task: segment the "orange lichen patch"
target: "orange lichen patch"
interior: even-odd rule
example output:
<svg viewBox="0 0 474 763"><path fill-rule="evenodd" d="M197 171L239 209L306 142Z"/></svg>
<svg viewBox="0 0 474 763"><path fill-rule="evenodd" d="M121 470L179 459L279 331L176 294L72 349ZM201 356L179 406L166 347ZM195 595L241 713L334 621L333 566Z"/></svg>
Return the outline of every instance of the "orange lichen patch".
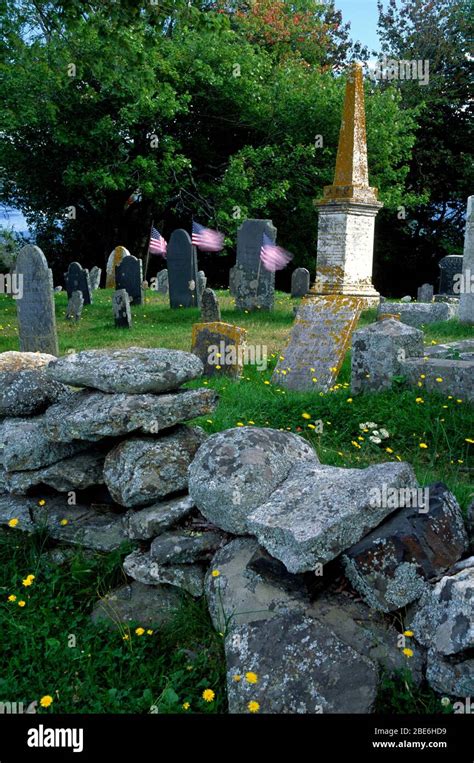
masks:
<svg viewBox="0 0 474 763"><path fill-rule="evenodd" d="M379 321L391 319L400 320L401 316L400 314L396 313L380 313L377 317L377 321Z"/></svg>
<svg viewBox="0 0 474 763"><path fill-rule="evenodd" d="M193 323L192 332L192 344L191 351L200 358L204 366L204 375L209 376L226 374L232 376L241 376L245 359L245 354L247 331L241 327L223 322Z"/></svg>
<svg viewBox="0 0 474 763"><path fill-rule="evenodd" d="M122 246L117 246L113 251L109 257L107 264L106 281L106 288L115 288L115 269L121 262L124 257L127 253L127 250Z"/></svg>

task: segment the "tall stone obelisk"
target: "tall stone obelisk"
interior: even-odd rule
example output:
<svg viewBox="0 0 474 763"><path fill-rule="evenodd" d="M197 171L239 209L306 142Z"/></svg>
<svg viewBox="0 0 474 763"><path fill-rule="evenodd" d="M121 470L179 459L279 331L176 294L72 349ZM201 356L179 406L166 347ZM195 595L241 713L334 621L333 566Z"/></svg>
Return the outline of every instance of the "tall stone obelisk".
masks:
<svg viewBox="0 0 474 763"><path fill-rule="evenodd" d="M381 297L372 284L373 249L375 216L383 205L378 199L377 189L369 186L362 64L353 63L348 75L333 185L324 187L323 198L315 202L319 215L316 277L311 293L321 295L344 295L361 297L366 306L375 306Z"/></svg>

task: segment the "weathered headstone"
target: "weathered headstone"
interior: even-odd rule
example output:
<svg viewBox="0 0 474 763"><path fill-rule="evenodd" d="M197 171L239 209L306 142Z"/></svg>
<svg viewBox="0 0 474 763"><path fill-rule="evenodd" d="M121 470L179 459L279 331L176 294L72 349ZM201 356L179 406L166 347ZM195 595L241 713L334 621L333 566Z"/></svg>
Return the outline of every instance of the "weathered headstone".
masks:
<svg viewBox="0 0 474 763"><path fill-rule="evenodd" d="M202 292L206 289L207 283L207 278L203 270L200 271L198 271L197 278L197 288L199 296L199 300L202 296Z"/></svg>
<svg viewBox="0 0 474 763"><path fill-rule="evenodd" d="M219 303L215 292L209 288L205 288L202 294L201 301L201 318L202 322L221 322L221 315Z"/></svg>
<svg viewBox="0 0 474 763"><path fill-rule="evenodd" d="M442 295L459 296L459 291L456 292L454 287L456 282L459 280L459 275L462 274L463 266L463 259L462 255L448 255L440 260L438 264L440 269L440 280L439 293Z"/></svg>
<svg viewBox="0 0 474 763"><path fill-rule="evenodd" d="M125 289L130 297L130 303L134 305L141 305L143 302L143 281L142 264L141 260L131 255L126 255L116 269L115 278L117 290Z"/></svg>
<svg viewBox="0 0 474 763"><path fill-rule="evenodd" d="M57 337L52 275L43 252L37 246L27 245L20 250L16 261L15 272L21 281L22 294L16 301L19 330L20 351L25 352L37 352L46 353L57 356L59 354Z"/></svg>
<svg viewBox="0 0 474 763"><path fill-rule="evenodd" d="M260 256L264 233L269 237L272 243L276 242L277 229L273 225L271 220L248 219L244 221L237 231L237 257L236 264L233 269L233 288L235 289L236 307L241 310L253 310L257 309L272 310L274 303L274 295L275 273L267 270L261 263Z"/></svg>
<svg viewBox="0 0 474 763"><path fill-rule="evenodd" d="M167 257L169 288L170 308L199 306L199 296L197 288L197 279L198 275L196 250L187 231L179 228L172 233L167 249Z"/></svg>
<svg viewBox="0 0 474 763"><path fill-rule="evenodd" d="M402 297L400 301L403 303L411 303L412 301L412 299L410 295L405 295L407 296Z"/></svg>
<svg viewBox="0 0 474 763"><path fill-rule="evenodd" d="M474 325L474 196L470 196L468 199L466 217L466 225L464 243L463 272L461 282L460 295L459 318L462 324Z"/></svg>
<svg viewBox="0 0 474 763"><path fill-rule="evenodd" d="M121 246L117 246L111 253L108 258L106 268L106 288L115 288L115 269L121 262L124 256L131 254L125 247Z"/></svg>
<svg viewBox="0 0 474 763"><path fill-rule="evenodd" d="M304 297L308 293L310 286L310 276L309 271L305 268L298 268L293 271L292 275L291 284L291 297Z"/></svg>
<svg viewBox="0 0 474 763"><path fill-rule="evenodd" d="M77 290L78 291L74 291L68 301L66 316L66 320L73 320L77 322L80 320L84 304L84 300L83 295L81 291Z"/></svg>
<svg viewBox="0 0 474 763"><path fill-rule="evenodd" d="M426 283L418 288L417 293L417 302L422 303L430 303L433 301L434 289L432 285Z"/></svg>
<svg viewBox="0 0 474 763"><path fill-rule="evenodd" d="M88 270L83 268L78 262L74 262L69 265L66 277L66 286L68 297L70 300L74 291L81 291L84 300L84 304L88 305L92 303L92 292L90 283L89 272Z"/></svg>
<svg viewBox="0 0 474 763"><path fill-rule="evenodd" d="M288 345L281 355L271 379L272 383L297 391L317 390L326 391L334 384L342 364L354 330L364 306L364 300L360 298L327 295L316 297L305 297L299 307Z"/></svg>
<svg viewBox="0 0 474 763"><path fill-rule="evenodd" d="M231 296L235 297L236 293L236 287L235 283L236 275L235 266L229 269L229 292Z"/></svg>
<svg viewBox="0 0 474 763"><path fill-rule="evenodd" d="M92 291L94 291L98 289L100 285L100 282L102 270L95 265L91 270L89 274L89 278Z"/></svg>
<svg viewBox="0 0 474 763"><path fill-rule="evenodd" d="M213 323L198 323L193 325L192 340L192 346L191 351L200 358L204 366L204 376L225 375L236 377L241 375L243 368L243 353L247 334L246 330L237 326L222 322Z"/></svg>
<svg viewBox="0 0 474 763"><path fill-rule="evenodd" d="M164 294L168 294L168 287L169 289L168 280L168 269L163 269L157 273L155 284L155 290L159 293Z"/></svg>
<svg viewBox="0 0 474 763"><path fill-rule="evenodd" d="M115 326L119 328L131 328L132 324L132 319L130 307L130 299L126 289L121 289L114 292L112 300L115 322Z"/></svg>

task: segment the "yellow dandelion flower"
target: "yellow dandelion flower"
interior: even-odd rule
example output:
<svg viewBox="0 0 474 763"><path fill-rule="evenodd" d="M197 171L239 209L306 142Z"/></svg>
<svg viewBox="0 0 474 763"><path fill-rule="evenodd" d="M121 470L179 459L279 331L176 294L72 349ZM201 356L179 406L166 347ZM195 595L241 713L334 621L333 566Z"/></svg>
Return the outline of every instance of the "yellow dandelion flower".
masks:
<svg viewBox="0 0 474 763"><path fill-rule="evenodd" d="M318 381L317 377L313 377L312 380L313 384L314 383Z"/></svg>
<svg viewBox="0 0 474 763"><path fill-rule="evenodd" d="M41 499L38 501L38 505L40 506L44 506L46 503L47 502L43 499Z"/></svg>
<svg viewBox="0 0 474 763"><path fill-rule="evenodd" d="M258 681L258 677L256 673L252 672L248 672L244 675L248 683L252 684L256 684Z"/></svg>
<svg viewBox="0 0 474 763"><path fill-rule="evenodd" d="M435 381L439 383L443 382L443 378L441 377L436 377Z"/></svg>
<svg viewBox="0 0 474 763"><path fill-rule="evenodd" d="M423 379L427 378L426 377L426 375L424 374L420 374L420 378Z"/></svg>
<svg viewBox="0 0 474 763"><path fill-rule="evenodd" d="M458 403L462 403L464 401L461 399L456 399L457 404Z"/></svg>
<svg viewBox="0 0 474 763"><path fill-rule="evenodd" d="M182 704L182 708L185 710L188 710L190 708L190 704L189 702L185 702Z"/></svg>
<svg viewBox="0 0 474 763"><path fill-rule="evenodd" d="M428 447L429 446L425 443L421 443L420 441L419 446L422 449L427 449Z"/></svg>
<svg viewBox="0 0 474 763"><path fill-rule="evenodd" d="M221 573L220 572L218 569L213 569L211 573L212 577L216 578L220 576Z"/></svg>
<svg viewBox="0 0 474 763"><path fill-rule="evenodd" d="M414 633L412 630L405 630L403 633L404 636L409 637L413 637Z"/></svg>
<svg viewBox="0 0 474 763"><path fill-rule="evenodd" d="M239 674L234 674L232 678L234 682L240 682L241 680L241 675Z"/></svg>
<svg viewBox="0 0 474 763"><path fill-rule="evenodd" d="M265 385L269 385L270 383L270 381L269 380L265 380L264 383Z"/></svg>
<svg viewBox="0 0 474 763"><path fill-rule="evenodd" d="M470 444L474 444L474 439L470 438L465 438L465 441Z"/></svg>
<svg viewBox="0 0 474 763"><path fill-rule="evenodd" d="M14 596L13 594L8 596L8 601L13 602L15 602L17 598L15 594Z"/></svg>
<svg viewBox="0 0 474 763"><path fill-rule="evenodd" d="M260 707L260 704L256 701L249 701L247 705L248 709L251 713L255 713L259 711Z"/></svg>
<svg viewBox="0 0 474 763"><path fill-rule="evenodd" d="M241 427L245 426L244 425L243 422L238 422L237 421L236 426Z"/></svg>
<svg viewBox="0 0 474 763"><path fill-rule="evenodd" d="M65 518L64 518L60 520L60 525L62 526L66 526L68 524L69 520Z"/></svg>
<svg viewBox="0 0 474 763"><path fill-rule="evenodd" d="M41 706L46 708L50 706L53 702L53 697L49 695L44 695L40 700L40 704Z"/></svg>
<svg viewBox="0 0 474 763"><path fill-rule="evenodd" d="M343 452L338 452L337 454L342 457L343 457L344 453L343 455Z"/></svg>
<svg viewBox="0 0 474 763"><path fill-rule="evenodd" d="M255 422L253 420L249 420L248 423L250 425L255 425Z"/></svg>
<svg viewBox="0 0 474 763"><path fill-rule="evenodd" d="M337 371L337 367L330 367L330 369L329 370L334 373L338 372Z"/></svg>
<svg viewBox="0 0 474 763"><path fill-rule="evenodd" d="M215 366L216 370L220 370L221 368L221 366L219 365L217 365Z"/></svg>
<svg viewBox="0 0 474 763"><path fill-rule="evenodd" d="M387 453L391 454L395 451L389 447L386 447L385 449Z"/></svg>
<svg viewBox="0 0 474 763"><path fill-rule="evenodd" d="M422 382L418 382L417 385L418 387L422 387L423 386Z"/></svg>
<svg viewBox="0 0 474 763"><path fill-rule="evenodd" d="M146 635L153 635L153 632L155 632L151 629L147 629L146 633L148 634Z"/></svg>
<svg viewBox="0 0 474 763"><path fill-rule="evenodd" d="M420 397L418 397L415 402L418 404L422 404L424 403L424 399Z"/></svg>
<svg viewBox="0 0 474 763"><path fill-rule="evenodd" d="M206 423L212 424L214 422L210 419L208 419L207 418Z"/></svg>
<svg viewBox="0 0 474 763"><path fill-rule="evenodd" d="M408 658L412 657L414 653L412 649L408 648L404 648L402 651L404 655Z"/></svg>
<svg viewBox="0 0 474 763"><path fill-rule="evenodd" d="M141 636L145 633L145 629L141 627L137 627L135 630L136 635Z"/></svg>
<svg viewBox="0 0 474 763"><path fill-rule="evenodd" d="M16 518L13 518L9 520L8 525L11 528L13 528L17 526L19 522L20 521Z"/></svg>
<svg viewBox="0 0 474 763"><path fill-rule="evenodd" d="M213 701L215 697L215 693L212 689L207 689L202 692L202 697L205 701L209 703Z"/></svg>
<svg viewBox="0 0 474 763"><path fill-rule="evenodd" d="M18 600L18 606L22 608L26 605L26 602L24 600L20 600L19 602Z"/></svg>
<svg viewBox="0 0 474 763"><path fill-rule="evenodd" d="M307 420L310 419L311 419L311 415L309 413L305 412L304 412L301 414L303 418Z"/></svg>
<svg viewBox="0 0 474 763"><path fill-rule="evenodd" d="M26 578L22 580L22 584L24 587L28 587L32 585L35 578L35 576L30 574Z"/></svg>
<svg viewBox="0 0 474 763"><path fill-rule="evenodd" d="M126 641L129 640L129 634L125 634L122 638Z"/></svg>
<svg viewBox="0 0 474 763"><path fill-rule="evenodd" d="M349 398L345 401L348 403L352 403L353 401L353 399L351 398Z"/></svg>

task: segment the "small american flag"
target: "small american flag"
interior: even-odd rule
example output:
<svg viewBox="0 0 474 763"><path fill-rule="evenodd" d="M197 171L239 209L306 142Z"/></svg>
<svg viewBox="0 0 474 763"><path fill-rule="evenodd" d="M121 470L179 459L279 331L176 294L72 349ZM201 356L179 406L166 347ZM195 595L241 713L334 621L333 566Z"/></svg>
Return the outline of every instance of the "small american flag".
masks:
<svg viewBox="0 0 474 763"><path fill-rule="evenodd" d="M149 246L149 252L153 254L157 254L166 257L167 245L166 241L161 235L157 229L152 226L151 231Z"/></svg>
<svg viewBox="0 0 474 763"><path fill-rule="evenodd" d="M196 222L193 221L192 226L192 244L205 251L210 252L222 251L224 240L224 234L214 230L205 227Z"/></svg>
<svg viewBox="0 0 474 763"><path fill-rule="evenodd" d="M266 270L274 272L274 271L282 269L289 263L293 256L293 255L281 247L275 245L267 234L263 232L263 241L260 253L260 258L262 263Z"/></svg>

